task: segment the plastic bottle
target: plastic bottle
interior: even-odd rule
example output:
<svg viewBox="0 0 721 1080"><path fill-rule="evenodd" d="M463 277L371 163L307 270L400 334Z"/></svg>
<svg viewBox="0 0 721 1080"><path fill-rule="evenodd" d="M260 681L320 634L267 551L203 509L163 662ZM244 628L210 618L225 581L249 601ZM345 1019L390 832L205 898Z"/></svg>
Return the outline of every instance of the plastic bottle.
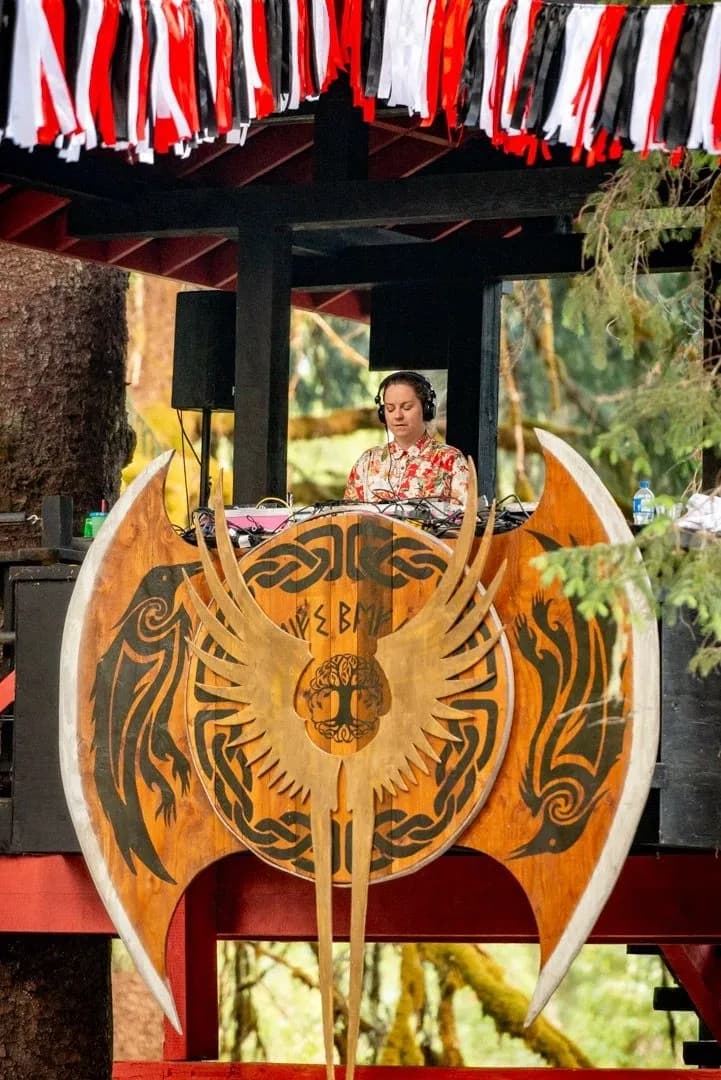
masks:
<svg viewBox="0 0 721 1080"><path fill-rule="evenodd" d="M648 480L641 480L639 487L633 497L633 520L635 525L645 525L652 521L654 516L654 495L650 488L650 484Z"/></svg>

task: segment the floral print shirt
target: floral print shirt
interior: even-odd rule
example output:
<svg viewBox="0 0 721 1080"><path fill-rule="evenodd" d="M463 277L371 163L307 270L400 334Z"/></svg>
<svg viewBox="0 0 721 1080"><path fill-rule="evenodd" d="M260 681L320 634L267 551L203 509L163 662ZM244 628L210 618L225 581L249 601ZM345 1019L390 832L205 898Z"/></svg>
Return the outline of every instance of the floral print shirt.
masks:
<svg viewBox="0 0 721 1080"><path fill-rule="evenodd" d="M464 505L468 487L468 467L465 457L458 449L432 439L426 431L417 443L406 450L400 447L395 441L371 448L363 453L350 472L344 498L366 502L401 499L434 498Z"/></svg>

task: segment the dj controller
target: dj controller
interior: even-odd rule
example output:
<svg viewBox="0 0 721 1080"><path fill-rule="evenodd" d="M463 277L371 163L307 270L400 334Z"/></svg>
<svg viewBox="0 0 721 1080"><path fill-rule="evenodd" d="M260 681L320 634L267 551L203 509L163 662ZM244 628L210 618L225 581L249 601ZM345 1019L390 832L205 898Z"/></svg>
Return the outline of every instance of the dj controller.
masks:
<svg viewBox="0 0 721 1080"><path fill-rule="evenodd" d="M369 503L347 500L326 501L304 506L289 506L280 502L274 505L238 506L226 508L225 516L229 534L234 545L241 548L251 547L292 526L336 514L349 512L379 515L406 522L440 537L452 537L456 535L463 519L463 508L456 503L430 498L390 500ZM506 532L516 528L529 518L532 509L523 504L513 495L497 503L494 525L494 533ZM199 524L206 540L213 541L215 536L214 514L209 508L199 507L193 513L194 527L183 532L182 537L191 543L195 543L195 523ZM476 531L482 534L488 521L490 510L484 497L478 509Z"/></svg>

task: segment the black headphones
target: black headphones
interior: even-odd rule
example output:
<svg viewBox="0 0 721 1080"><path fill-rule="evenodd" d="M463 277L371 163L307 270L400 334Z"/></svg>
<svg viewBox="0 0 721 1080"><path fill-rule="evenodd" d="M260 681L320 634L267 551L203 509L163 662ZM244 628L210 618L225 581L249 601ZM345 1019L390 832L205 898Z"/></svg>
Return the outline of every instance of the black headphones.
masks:
<svg viewBox="0 0 721 1080"><path fill-rule="evenodd" d="M407 383L413 386L422 405L422 419L427 422L434 419L436 414L436 392L430 381L421 374L411 371L400 370L392 373L382 380L374 400L377 407L378 417L381 423L385 425L385 407L383 401L384 392L387 386L396 383Z"/></svg>

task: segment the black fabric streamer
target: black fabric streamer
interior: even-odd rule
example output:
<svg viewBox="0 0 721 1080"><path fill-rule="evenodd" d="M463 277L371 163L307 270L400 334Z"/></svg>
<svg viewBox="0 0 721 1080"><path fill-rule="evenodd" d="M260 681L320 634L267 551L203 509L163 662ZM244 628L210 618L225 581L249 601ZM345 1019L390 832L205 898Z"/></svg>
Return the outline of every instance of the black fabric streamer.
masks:
<svg viewBox="0 0 721 1080"><path fill-rule="evenodd" d="M158 35L155 17L152 7L148 4L147 9L147 28L150 72L154 68L156 56L158 39ZM154 146L154 122L155 118L153 108L152 95L150 86L148 86L147 101L147 116L148 138L149 146Z"/></svg>
<svg viewBox="0 0 721 1080"><path fill-rule="evenodd" d="M9 88L16 15L16 0L0 0L0 130L4 130L7 124L9 104Z"/></svg>
<svg viewBox="0 0 721 1080"><path fill-rule="evenodd" d="M84 37L87 19L88 0L67 0L65 7L64 44L65 71L66 79L69 87L75 95L77 86L77 73L81 42Z"/></svg>
<svg viewBox="0 0 721 1080"><path fill-rule="evenodd" d="M313 97L320 95L322 84L322 74L320 70L317 49L316 35L314 31L313 14L313 0L301 0L305 3L306 19L306 24L308 31L307 37L310 61L309 67L313 85Z"/></svg>
<svg viewBox="0 0 721 1080"><path fill-rule="evenodd" d="M266 0L264 5L268 46L268 58L271 87L276 108L280 108L282 79L283 33L283 17L282 0Z"/></svg>
<svg viewBox="0 0 721 1080"><path fill-rule="evenodd" d="M226 0L226 4L230 17L232 41L231 91L233 118L233 127L240 127L248 124L250 120L245 61L243 46L243 12L238 0Z"/></svg>
<svg viewBox="0 0 721 1080"><path fill-rule="evenodd" d="M111 90L115 131L117 140L128 142L130 135L128 108L128 102L130 67L130 56L132 40L132 13L131 0L121 0L119 14L118 29L111 64Z"/></svg>
<svg viewBox="0 0 721 1080"><path fill-rule="evenodd" d="M367 97L376 97L378 92L381 71L387 0L375 0L372 4L372 16L367 60L363 69L363 78L364 92Z"/></svg>
<svg viewBox="0 0 721 1080"><path fill-rule="evenodd" d="M459 89L458 114L460 122L466 126L478 126L480 118L481 102L483 86L485 57L484 40L485 21L487 12L488 0L473 0L466 28L466 40L464 62Z"/></svg>
<svg viewBox="0 0 721 1080"><path fill-rule="evenodd" d="M202 15L197 0L191 0L190 8L195 26L195 39L194 62L196 89L196 99L198 107L200 130L212 136L217 136L217 127L213 96L209 73L203 22Z"/></svg>
<svg viewBox="0 0 721 1080"><path fill-rule="evenodd" d="M627 8L627 10L616 41L605 86L600 97L593 125L594 138L604 129L612 140L618 137L628 142L630 135L630 124L638 60L643 34L645 20L648 8Z"/></svg>
<svg viewBox="0 0 721 1080"><path fill-rule="evenodd" d="M517 94L511 121L511 126L519 130L524 127L526 115L533 97L540 63L546 38L549 15L549 5L543 5L539 10L533 25L531 37L527 47L524 64L520 74Z"/></svg>
<svg viewBox="0 0 721 1080"><path fill-rule="evenodd" d="M545 121L555 99L564 53L565 26L572 8L572 4L560 4L552 3L543 8L548 12L538 64L535 82L532 88L532 95L526 121L527 130L543 138ZM555 138L555 133L545 140L552 144Z"/></svg>
<svg viewBox="0 0 721 1080"><path fill-rule="evenodd" d="M699 70L702 58L704 44L712 9L710 5L689 5L685 11L673 64L666 90L663 110L659 127L659 137L669 150L686 145L691 128L696 96Z"/></svg>
<svg viewBox="0 0 721 1080"><path fill-rule="evenodd" d="M291 87L291 69L292 57L291 34L290 0L282 0L282 18L281 22L282 30L281 75L280 87L283 98L289 98Z"/></svg>

